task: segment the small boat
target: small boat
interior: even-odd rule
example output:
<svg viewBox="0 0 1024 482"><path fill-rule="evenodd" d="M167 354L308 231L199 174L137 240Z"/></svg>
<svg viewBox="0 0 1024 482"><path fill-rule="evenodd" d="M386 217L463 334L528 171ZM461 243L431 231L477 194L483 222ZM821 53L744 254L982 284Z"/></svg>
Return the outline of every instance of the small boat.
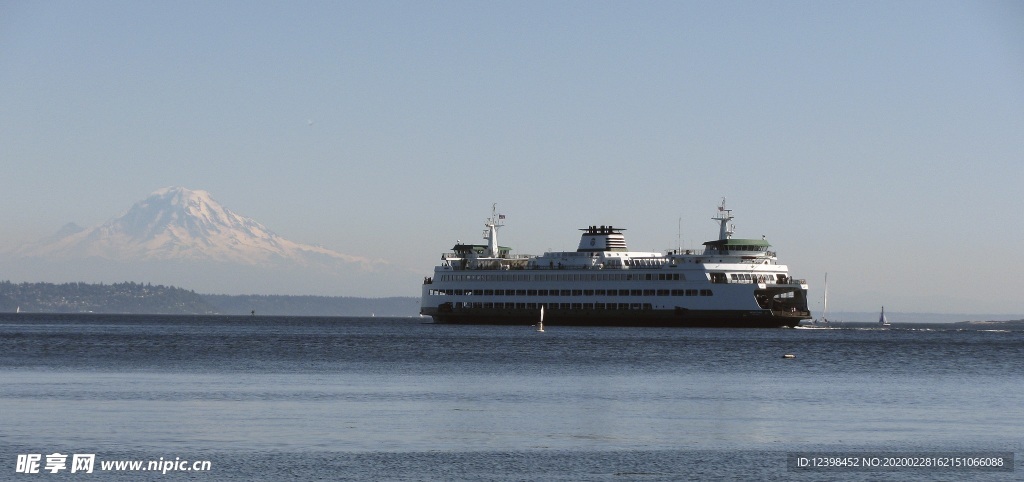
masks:
<svg viewBox="0 0 1024 482"><path fill-rule="evenodd" d="M881 310L881 312L880 317L878 322L879 326L886 327L891 326L886 317L884 311L884 305Z"/></svg>
<svg viewBox="0 0 1024 482"><path fill-rule="evenodd" d="M823 304L823 308L822 313L820 319L816 319L812 322L814 326L815 325L828 325L829 323L827 316L828 279L828 275L825 272L824 285Z"/></svg>

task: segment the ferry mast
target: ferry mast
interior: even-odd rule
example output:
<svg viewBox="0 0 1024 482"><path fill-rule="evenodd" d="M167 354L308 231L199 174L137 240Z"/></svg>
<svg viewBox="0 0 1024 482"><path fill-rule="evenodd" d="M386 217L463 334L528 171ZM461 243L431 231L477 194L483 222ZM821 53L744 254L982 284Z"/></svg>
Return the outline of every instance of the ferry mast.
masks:
<svg viewBox="0 0 1024 482"><path fill-rule="evenodd" d="M723 197L716 216L711 219L720 223L720 235L719 240L729 240L734 233L735 225L729 225L728 223L734 218L731 213L732 209L726 209L725 207L726 199Z"/></svg>
<svg viewBox="0 0 1024 482"><path fill-rule="evenodd" d="M504 216L496 213L496 203L492 203L492 214L485 224L486 229L483 234L484 239L488 240L486 257L493 258L499 257L499 248L497 238L497 229L505 225L500 223Z"/></svg>

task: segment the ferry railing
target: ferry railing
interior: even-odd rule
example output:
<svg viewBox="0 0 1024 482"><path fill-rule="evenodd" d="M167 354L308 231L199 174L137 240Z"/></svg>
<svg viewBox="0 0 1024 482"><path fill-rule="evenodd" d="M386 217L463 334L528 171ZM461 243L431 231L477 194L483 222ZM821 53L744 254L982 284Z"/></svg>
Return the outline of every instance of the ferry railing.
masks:
<svg viewBox="0 0 1024 482"><path fill-rule="evenodd" d="M519 254L517 255L509 255L503 256L496 258L484 258L487 259L517 260L526 259L530 259L536 256L525 254ZM464 256L460 254L452 252L443 253L441 257L442 260L457 259L471 259Z"/></svg>

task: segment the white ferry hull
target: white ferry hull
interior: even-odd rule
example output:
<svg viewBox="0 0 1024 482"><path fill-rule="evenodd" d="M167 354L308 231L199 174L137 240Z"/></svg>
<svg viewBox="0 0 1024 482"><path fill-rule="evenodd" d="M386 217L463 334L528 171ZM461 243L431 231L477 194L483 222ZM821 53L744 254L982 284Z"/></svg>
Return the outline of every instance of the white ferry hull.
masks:
<svg viewBox="0 0 1024 482"><path fill-rule="evenodd" d="M545 323L550 326L643 326L686 327L793 327L811 316L806 309L806 285L754 284L718 285L703 283L687 285L672 281L641 281L634 284L634 289L603 288L591 284L584 289L565 290L569 296L537 296L557 291L553 289L483 289L481 284L451 283L430 283L423 286L421 314L432 317L436 323L474 324L534 325L543 305ZM761 308L756 300L759 294L769 300L773 293L792 293L785 303ZM658 296L657 293L672 293L673 290L695 296ZM641 296L601 296L597 294L627 292ZM493 293L521 292L530 296L501 296ZM528 287L545 286L527 282ZM655 296L642 296L645 291Z"/></svg>

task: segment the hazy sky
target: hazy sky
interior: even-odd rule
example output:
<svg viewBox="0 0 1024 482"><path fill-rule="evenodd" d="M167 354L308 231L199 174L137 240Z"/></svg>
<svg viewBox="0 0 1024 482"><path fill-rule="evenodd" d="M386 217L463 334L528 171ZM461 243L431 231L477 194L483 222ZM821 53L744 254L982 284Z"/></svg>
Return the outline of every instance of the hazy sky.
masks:
<svg viewBox="0 0 1024 482"><path fill-rule="evenodd" d="M410 270L382 295L418 296L421 281L456 240L477 241L493 202L507 217L500 242L522 253L576 249L579 228L596 223L623 226L633 250L674 249L680 224L685 248L718 236L711 215L722 196L735 211L738 237L767 237L794 275L809 280L816 309L825 272L829 273L831 309L860 310L1024 313L1024 200L1024 2L1014 1L484 2L0 1L0 138L2 247L8 247L52 234L68 221L91 226L115 217L159 187L178 186L206 190L231 210L259 221L286 238L360 256L385 257Z"/></svg>

